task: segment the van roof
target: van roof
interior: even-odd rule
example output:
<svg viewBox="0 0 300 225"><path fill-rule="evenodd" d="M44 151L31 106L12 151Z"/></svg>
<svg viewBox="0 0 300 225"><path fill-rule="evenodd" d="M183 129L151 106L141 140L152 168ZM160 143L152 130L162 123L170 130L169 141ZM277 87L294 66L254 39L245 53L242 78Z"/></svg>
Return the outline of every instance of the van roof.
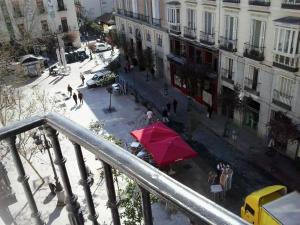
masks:
<svg viewBox="0 0 300 225"><path fill-rule="evenodd" d="M276 192L280 190L285 189L286 191L286 187L282 185L272 185L274 186L269 186L251 193L251 194L246 197L246 202L248 202L252 207L260 202L261 199L266 196L274 192ZM280 197L279 195L278 197Z"/></svg>
<svg viewBox="0 0 300 225"><path fill-rule="evenodd" d="M300 217L300 193L295 191L271 202L264 205L263 206L264 209L271 215L278 220L281 224L286 225L299 225Z"/></svg>

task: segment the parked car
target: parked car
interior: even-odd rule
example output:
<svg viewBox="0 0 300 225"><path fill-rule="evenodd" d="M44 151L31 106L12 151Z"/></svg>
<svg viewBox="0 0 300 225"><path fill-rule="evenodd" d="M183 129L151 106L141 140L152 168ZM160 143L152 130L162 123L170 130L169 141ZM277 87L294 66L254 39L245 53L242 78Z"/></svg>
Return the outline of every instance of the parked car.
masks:
<svg viewBox="0 0 300 225"><path fill-rule="evenodd" d="M111 49L111 46L105 43L97 43L95 44L96 48L95 46L95 52L101 52L106 51Z"/></svg>
<svg viewBox="0 0 300 225"><path fill-rule="evenodd" d="M112 72L108 70L104 70L99 72L98 72L94 74L94 75L91 79L87 80L86 84L88 88L96 87L99 86L99 82L106 76L112 74Z"/></svg>

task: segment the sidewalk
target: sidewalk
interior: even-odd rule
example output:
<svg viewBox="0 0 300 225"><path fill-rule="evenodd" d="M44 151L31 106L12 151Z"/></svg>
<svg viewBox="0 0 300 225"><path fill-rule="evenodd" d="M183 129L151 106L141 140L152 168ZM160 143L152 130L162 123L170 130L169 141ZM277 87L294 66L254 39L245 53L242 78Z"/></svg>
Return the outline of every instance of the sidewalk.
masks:
<svg viewBox="0 0 300 225"><path fill-rule="evenodd" d="M275 157L271 158L265 154L267 148L264 140L263 140L250 131L242 127L238 127L238 138L236 142L233 142L231 138L223 138L223 132L226 119L224 116L216 114L212 114L212 119L206 118L206 107L196 102L195 105L199 114L201 125L212 131L217 136L228 143L241 153L243 162L244 160L246 164L251 164L252 167L256 167L277 180L281 183L286 185L291 189L300 190L300 179L296 179L300 177L300 169L296 167L296 162L278 153ZM176 88L168 86L168 95L164 95L164 80L156 78L155 80L146 81L146 72L140 72L136 67L135 69L129 73L120 72L120 77L128 82L141 96L149 101L160 113L168 101L172 103L172 102L175 97L178 102L178 111L176 116L171 116L172 119L185 124L187 117L186 111L187 107L187 97ZM225 160L222 156L217 154L214 150L208 149L211 153L221 160ZM199 133L202 129L197 129L194 133L194 139L198 140Z"/></svg>

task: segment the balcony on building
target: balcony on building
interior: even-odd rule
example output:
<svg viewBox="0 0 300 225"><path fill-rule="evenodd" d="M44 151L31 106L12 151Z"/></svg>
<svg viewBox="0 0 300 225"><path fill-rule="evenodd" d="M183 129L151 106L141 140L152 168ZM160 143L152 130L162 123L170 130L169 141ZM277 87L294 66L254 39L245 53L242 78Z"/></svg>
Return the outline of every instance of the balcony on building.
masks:
<svg viewBox="0 0 300 225"><path fill-rule="evenodd" d="M277 67L290 72L298 72L299 70L300 49L299 45L300 31L300 17L294 17L288 16L290 17L286 17L274 20L275 30L275 39L273 51L273 66Z"/></svg>
<svg viewBox="0 0 300 225"><path fill-rule="evenodd" d="M256 46L249 43L245 43L244 46L244 54L243 52L244 57L245 57L255 60L259 61L263 61L264 59L264 47L260 46Z"/></svg>
<svg viewBox="0 0 300 225"><path fill-rule="evenodd" d="M271 5L271 1L269 0L249 0L249 5L262 6L269 7Z"/></svg>
<svg viewBox="0 0 300 225"><path fill-rule="evenodd" d="M59 0L57 1L58 11L66 11L67 10L63 1L64 0Z"/></svg>
<svg viewBox="0 0 300 225"><path fill-rule="evenodd" d="M260 83L257 83L259 82L253 80L253 79L246 77L244 81L244 90L245 90L250 93L255 95L259 96L259 91Z"/></svg>
<svg viewBox="0 0 300 225"><path fill-rule="evenodd" d="M195 27L185 26L184 29L184 37L191 39L196 39L196 29Z"/></svg>
<svg viewBox="0 0 300 225"><path fill-rule="evenodd" d="M280 90L274 89L273 93L273 97L272 101L275 105L279 106L284 109L289 110L291 110L291 104L293 97L294 96L291 96L279 91Z"/></svg>
<svg viewBox="0 0 300 225"><path fill-rule="evenodd" d="M128 151L107 140L96 135L92 132L73 121L72 121L56 113L52 113L41 116L36 116L11 124L7 127L0 128L0 141L7 141L8 151L12 158L12 163L19 176L9 178L19 180L23 188L21 191L28 206L26 215L22 215L27 220L31 215L36 224L45 224L44 218L51 218L52 214L44 212L40 212L41 208L37 206L36 200L37 196L32 191L29 185L28 177L19 153L19 145L16 139L16 135L21 135L25 132L33 132L39 129L44 130L47 136L47 142L51 143L51 149L54 153L56 163L60 173L59 179L60 189L60 194L64 194L62 201L65 199L70 200L65 202L67 209L73 209L68 211L68 215L69 224L83 224L86 217L90 219L89 224L98 224L102 215L107 212L101 211L97 212L95 206L95 201L99 201L99 195L92 195L90 181L86 163L84 157L85 154L91 154L102 162L102 166L106 187L100 193L107 198L107 203L102 207L109 207L109 211L112 221L110 224L117 225L121 224L120 214L122 211L119 206L118 196L115 186L116 173L112 171L116 169L138 185L137 194L141 196L140 201L133 206L142 208L142 224L153 225L153 220L150 196L151 194L171 204L198 224L235 224L244 225L248 224L246 221L181 183L166 174ZM80 195L85 203L83 208L87 208L87 215L84 215L79 201L76 196L74 185L77 185L78 181L70 178L70 174L65 163L66 159L66 154L74 159L73 165L80 177L80 183L83 189ZM68 223L65 218L58 213L54 217L60 224L64 224ZM65 139L70 139L70 143L63 143L69 147L61 149L63 144L57 134ZM163 221L157 220L154 224L163 224ZM46 170L50 162L44 164ZM98 220L98 213L101 215ZM57 189L57 197L59 193Z"/></svg>
<svg viewBox="0 0 300 225"><path fill-rule="evenodd" d="M161 19L153 18L152 19L152 25L159 27L161 27Z"/></svg>
<svg viewBox="0 0 300 225"><path fill-rule="evenodd" d="M240 0L223 0L224 3L232 3L239 4L240 2Z"/></svg>
<svg viewBox="0 0 300 225"><path fill-rule="evenodd" d="M181 28L180 24L173 24L169 23L169 31L174 34L179 35L181 34Z"/></svg>
<svg viewBox="0 0 300 225"><path fill-rule="evenodd" d="M232 40L226 37L220 36L219 39L219 45L220 49L221 49L231 52L236 52L237 50L237 40Z"/></svg>
<svg viewBox="0 0 300 225"><path fill-rule="evenodd" d="M124 15L127 17L133 18L133 12L132 11L124 10Z"/></svg>
<svg viewBox="0 0 300 225"><path fill-rule="evenodd" d="M117 14L124 15L124 10L122 9L117 9Z"/></svg>
<svg viewBox="0 0 300 225"><path fill-rule="evenodd" d="M141 21L146 22L148 23L149 21L149 16L145 16L147 15L137 13L137 19Z"/></svg>
<svg viewBox="0 0 300 225"><path fill-rule="evenodd" d="M283 8L287 9L291 9L300 10L300 1L298 0L283 0L281 6Z"/></svg>
<svg viewBox="0 0 300 225"><path fill-rule="evenodd" d="M204 32L205 31L200 31L200 42L208 45L214 45L215 43L215 34L212 34Z"/></svg>
<svg viewBox="0 0 300 225"><path fill-rule="evenodd" d="M221 75L221 79L226 82L232 84L234 84L234 79L233 81L234 74L235 73L231 70L225 68L221 68L220 73Z"/></svg>

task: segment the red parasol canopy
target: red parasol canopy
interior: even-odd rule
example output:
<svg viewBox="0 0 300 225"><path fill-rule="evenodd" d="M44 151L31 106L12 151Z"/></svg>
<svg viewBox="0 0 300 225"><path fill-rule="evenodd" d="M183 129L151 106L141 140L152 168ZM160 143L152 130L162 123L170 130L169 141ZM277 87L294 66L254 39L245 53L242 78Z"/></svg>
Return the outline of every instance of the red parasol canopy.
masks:
<svg viewBox="0 0 300 225"><path fill-rule="evenodd" d="M190 158L197 156L197 153L173 130L169 128L159 121L158 123L153 124L141 129L130 132L146 149L152 156L154 160L158 166L165 166L174 162Z"/></svg>
<svg viewBox="0 0 300 225"><path fill-rule="evenodd" d="M164 139L170 137L178 136L178 134L174 131L166 126L162 123L161 122L157 122L157 123L152 124L141 129L137 130L131 132L131 135L136 139L145 147L150 143L163 140Z"/></svg>

